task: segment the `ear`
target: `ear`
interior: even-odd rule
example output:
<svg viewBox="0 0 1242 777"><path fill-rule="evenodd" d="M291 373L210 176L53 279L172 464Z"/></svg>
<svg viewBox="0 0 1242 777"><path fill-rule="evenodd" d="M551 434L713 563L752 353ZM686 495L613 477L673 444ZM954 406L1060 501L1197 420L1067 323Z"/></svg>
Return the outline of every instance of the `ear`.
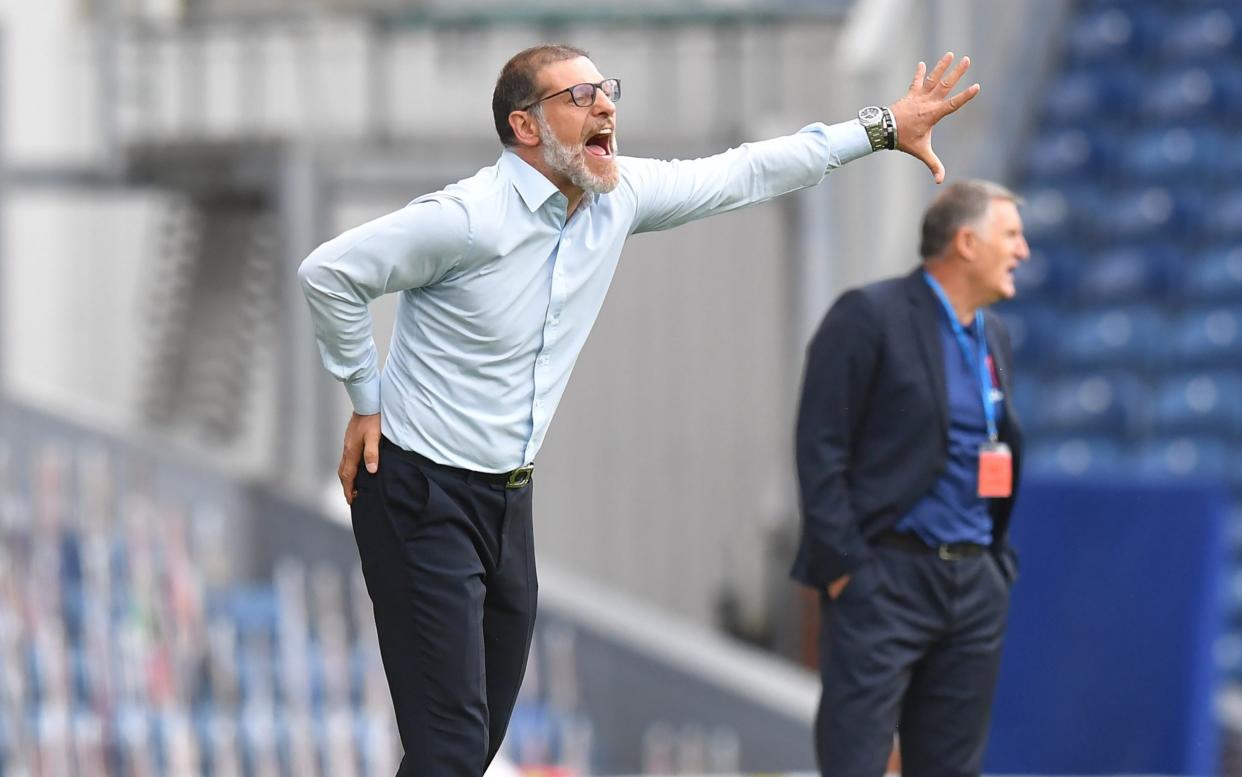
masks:
<svg viewBox="0 0 1242 777"><path fill-rule="evenodd" d="M972 228L968 226L960 226L954 235L952 242L952 247L955 253L971 262L974 259L977 236Z"/></svg>
<svg viewBox="0 0 1242 777"><path fill-rule="evenodd" d="M534 117L527 111L515 110L508 115L509 124L514 133L518 145L532 147L539 145L540 139L538 124Z"/></svg>

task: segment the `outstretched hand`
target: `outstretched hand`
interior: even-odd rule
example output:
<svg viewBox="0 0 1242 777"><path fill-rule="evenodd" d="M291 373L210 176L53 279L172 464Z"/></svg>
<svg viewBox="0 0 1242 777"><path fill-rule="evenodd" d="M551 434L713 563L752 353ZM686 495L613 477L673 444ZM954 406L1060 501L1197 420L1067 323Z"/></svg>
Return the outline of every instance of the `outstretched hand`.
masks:
<svg viewBox="0 0 1242 777"><path fill-rule="evenodd" d="M950 94L970 66L970 58L965 56L949 71L955 55L949 51L936 64L930 74L926 74L926 64L919 61L913 80L907 93L890 106L897 128L896 148L917 158L927 165L938 185L944 180L946 170L931 147L932 128L944 117L958 110L979 93L980 85L976 83L956 94Z"/></svg>

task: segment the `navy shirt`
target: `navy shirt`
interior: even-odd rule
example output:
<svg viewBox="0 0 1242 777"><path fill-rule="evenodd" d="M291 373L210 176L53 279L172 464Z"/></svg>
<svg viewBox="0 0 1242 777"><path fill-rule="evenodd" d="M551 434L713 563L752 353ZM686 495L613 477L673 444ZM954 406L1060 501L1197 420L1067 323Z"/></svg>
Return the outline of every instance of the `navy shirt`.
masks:
<svg viewBox="0 0 1242 777"><path fill-rule="evenodd" d="M944 471L928 492L896 525L896 531L916 534L930 545L963 542L991 545L992 539L992 521L988 508L988 500L978 496L978 458L980 447L988 438L979 379L963 351L946 314L939 317L939 331L944 362L949 416L948 452ZM979 335L973 323L964 330L976 345ZM1003 418L1004 402L995 403L997 423Z"/></svg>

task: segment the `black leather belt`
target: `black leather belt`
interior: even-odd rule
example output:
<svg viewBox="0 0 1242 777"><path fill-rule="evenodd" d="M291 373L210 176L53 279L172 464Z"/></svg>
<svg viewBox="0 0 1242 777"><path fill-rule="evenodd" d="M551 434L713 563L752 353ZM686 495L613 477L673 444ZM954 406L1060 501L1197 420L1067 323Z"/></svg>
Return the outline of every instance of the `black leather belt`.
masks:
<svg viewBox="0 0 1242 777"><path fill-rule="evenodd" d="M418 453L401 448L386 437L381 436L381 447L412 459L421 465L453 473L464 479L500 486L510 489L520 489L531 483L534 466L530 464L507 472L495 473L480 472L438 463Z"/></svg>
<svg viewBox="0 0 1242 777"><path fill-rule="evenodd" d="M934 555L945 561L955 561L981 555L989 550L987 546L969 542L947 543L933 546L929 545L916 535L891 530L882 532L872 540L873 544L921 554Z"/></svg>

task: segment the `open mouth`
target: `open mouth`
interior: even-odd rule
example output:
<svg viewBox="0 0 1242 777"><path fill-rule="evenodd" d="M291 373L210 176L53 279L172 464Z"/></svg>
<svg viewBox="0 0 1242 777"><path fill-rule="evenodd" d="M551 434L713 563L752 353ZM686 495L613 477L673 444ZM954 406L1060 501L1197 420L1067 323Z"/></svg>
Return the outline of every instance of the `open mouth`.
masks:
<svg viewBox="0 0 1242 777"><path fill-rule="evenodd" d="M611 158L613 155L613 129L606 129L588 138L584 145L585 151L594 156L602 158Z"/></svg>

